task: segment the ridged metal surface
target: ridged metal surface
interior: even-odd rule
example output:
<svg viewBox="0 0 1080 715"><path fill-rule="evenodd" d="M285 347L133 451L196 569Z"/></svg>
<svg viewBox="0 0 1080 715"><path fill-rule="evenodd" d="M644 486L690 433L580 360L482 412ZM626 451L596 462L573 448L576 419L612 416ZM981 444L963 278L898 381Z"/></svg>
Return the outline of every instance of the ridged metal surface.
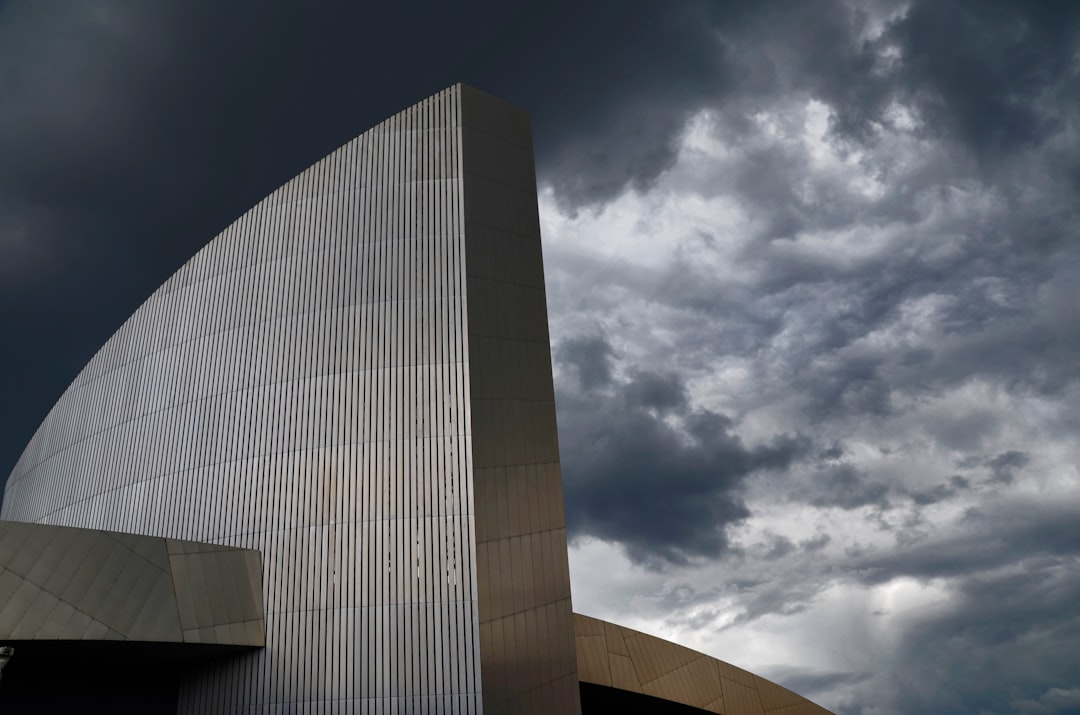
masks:
<svg viewBox="0 0 1080 715"><path fill-rule="evenodd" d="M578 706L550 364L529 126L525 113L458 85L383 122L297 176L225 230L155 292L87 365L38 430L9 479L1 518L158 535L261 550L267 629L265 650L203 669L181 687L181 712L465 712L498 711L573 712Z"/></svg>

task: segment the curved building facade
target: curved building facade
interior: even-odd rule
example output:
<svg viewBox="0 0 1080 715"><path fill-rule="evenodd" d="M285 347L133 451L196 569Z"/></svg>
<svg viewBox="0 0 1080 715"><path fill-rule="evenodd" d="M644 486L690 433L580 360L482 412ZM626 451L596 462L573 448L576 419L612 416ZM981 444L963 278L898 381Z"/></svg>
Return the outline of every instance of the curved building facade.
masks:
<svg viewBox="0 0 1080 715"><path fill-rule="evenodd" d="M2 518L193 540L259 550L263 554L266 648L191 677L180 689L181 712L239 711L303 704L305 712L370 711L522 712L534 699L568 713L576 707L577 689L557 444L529 123L525 113L468 88L454 87L392 117L331 154L270 195L208 244L147 300L87 365L41 425L8 480ZM513 571L528 561L538 582L521 590Z"/></svg>
<svg viewBox="0 0 1080 715"><path fill-rule="evenodd" d="M578 663L570 590L530 124L525 112L460 84L397 114L332 153L271 194L204 247L145 302L89 362L40 426L8 479L1 519L208 544L259 553L264 639L246 633L250 650L188 664L179 675L175 709L183 713L579 713ZM203 623L225 623L231 592L197 567L176 577L191 595L169 601L203 610ZM9 577L49 591L32 569L16 572L0 564L0 642L23 642L2 630L7 619L25 631L27 601ZM54 579L80 599L98 598L74 576ZM61 552L42 547L59 573L68 568Z"/></svg>
<svg viewBox="0 0 1080 715"><path fill-rule="evenodd" d="M731 664L659 638L595 618L574 614L574 626L584 712L707 712L728 715L830 715L828 711L803 697L766 679Z"/></svg>

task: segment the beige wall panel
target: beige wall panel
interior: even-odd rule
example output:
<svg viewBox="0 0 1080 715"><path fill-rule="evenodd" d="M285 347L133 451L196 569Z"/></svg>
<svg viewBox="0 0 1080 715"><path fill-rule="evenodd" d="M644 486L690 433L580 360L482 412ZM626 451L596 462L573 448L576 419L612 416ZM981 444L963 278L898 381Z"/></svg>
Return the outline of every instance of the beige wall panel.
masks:
<svg viewBox="0 0 1080 715"><path fill-rule="evenodd" d="M575 635L606 636L605 622L597 619L579 614L574 612L573 617L574 629Z"/></svg>
<svg viewBox="0 0 1080 715"><path fill-rule="evenodd" d="M634 667L632 660L627 656L623 656L612 654L609 651L608 655L611 674L611 686L617 688L634 692L643 692L640 680Z"/></svg>
<svg viewBox="0 0 1080 715"><path fill-rule="evenodd" d="M629 656L629 652L626 647L621 629L617 626L607 622L603 622L603 626L609 652L615 654L625 656Z"/></svg>
<svg viewBox="0 0 1080 715"><path fill-rule="evenodd" d="M625 644L643 685L700 657L696 652L661 639L638 633L625 639Z"/></svg>
<svg viewBox="0 0 1080 715"><path fill-rule="evenodd" d="M727 715L763 715L766 711L759 688L767 693L770 714L790 711L790 715L825 715L827 711L784 688L730 664L667 641L594 618L575 614L573 620L578 651L580 681L637 692ZM598 645L601 641L606 648L607 672L598 667ZM611 644L622 641L628 655L617 654Z"/></svg>
<svg viewBox="0 0 1080 715"><path fill-rule="evenodd" d="M716 663L720 676L752 688L756 688L756 680L754 675L748 671L723 661L717 660Z"/></svg>
<svg viewBox="0 0 1080 715"><path fill-rule="evenodd" d="M720 680L710 658L702 656L692 662L643 685L643 691L647 694L697 707L701 707L723 696Z"/></svg>
<svg viewBox="0 0 1080 715"><path fill-rule="evenodd" d="M718 713L724 715L728 712L725 708L723 698L720 697L704 706L703 709L709 712Z"/></svg>
<svg viewBox="0 0 1080 715"><path fill-rule="evenodd" d="M757 690L728 679L721 679L725 704L727 711L726 715L764 715L764 710Z"/></svg>
<svg viewBox="0 0 1080 715"><path fill-rule="evenodd" d="M608 652L603 636L579 635L576 638L576 643L579 678L584 681L610 686L613 684L608 659Z"/></svg>

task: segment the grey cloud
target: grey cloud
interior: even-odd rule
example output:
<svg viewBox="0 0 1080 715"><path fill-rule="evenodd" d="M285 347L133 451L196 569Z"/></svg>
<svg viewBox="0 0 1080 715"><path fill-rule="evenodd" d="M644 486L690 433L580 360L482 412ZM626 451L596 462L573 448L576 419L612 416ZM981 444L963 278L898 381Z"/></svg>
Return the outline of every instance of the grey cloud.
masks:
<svg viewBox="0 0 1080 715"><path fill-rule="evenodd" d="M579 41L562 45L557 62L571 64L574 71L564 74L555 90L563 97L557 105L536 107L537 140L550 148L538 160L538 174L555 189L560 204L569 211L604 203L630 188L645 190L675 161L678 140L691 113L700 106L700 96L723 96L738 79L730 62L724 62L725 48L717 44L709 26L710 4L696 1L674 5L656 2L639 3L631 14L620 3L591 3L579 13ZM605 37L602 57L596 53L595 37ZM565 120L568 106L575 114L572 128Z"/></svg>
<svg viewBox="0 0 1080 715"><path fill-rule="evenodd" d="M956 489L945 485L937 485L931 489L916 491L911 493L911 497L913 502L918 505L923 506L935 504L951 498L956 495Z"/></svg>
<svg viewBox="0 0 1080 715"><path fill-rule="evenodd" d="M822 550L833 540L828 533L822 533L810 539L799 542L799 548L804 551L810 553Z"/></svg>
<svg viewBox="0 0 1080 715"><path fill-rule="evenodd" d="M637 59L621 54L626 39L619 33L615 54L632 68L649 56L652 67L614 97L602 86L592 85L596 99L586 97L579 87L593 77L590 72L568 89L583 100L585 122L578 122L580 137L556 137L556 158L541 167L566 205L577 206L609 199L627 186L644 187L671 163L674 144L688 115L707 107L727 116L733 130L746 129L745 117L774 96L816 96L836 109L832 128L837 137L858 143L873 142L874 126L889 122L888 111L896 102L913 103L929 124L946 131L979 154L1036 145L1056 124L1045 117L1047 88L1068 97L1058 78L1070 76L1073 41L1069 19L1047 5L997 3L989 14L979 4L917 2L889 24L878 38L866 39L869 27L897 9L898 3L801 2L752 6L683 3L675 19L645 12L654 32L635 37L643 45ZM788 185L773 182L774 172L748 174L751 195L766 189L782 208L774 215L776 236L799 223ZM673 41L667 52L653 54L652 48L663 39ZM597 99L606 101L607 112L596 111ZM897 47L898 57L887 56L888 49Z"/></svg>
<svg viewBox="0 0 1080 715"><path fill-rule="evenodd" d="M984 459L979 455L969 455L957 460L955 465L957 469L969 470L982 465Z"/></svg>
<svg viewBox="0 0 1080 715"><path fill-rule="evenodd" d="M809 501L816 506L825 507L837 507L848 510L870 505L884 506L887 502L886 497L889 490L886 485L872 481L863 473L852 465L847 463L822 467L815 476Z"/></svg>
<svg viewBox="0 0 1080 715"><path fill-rule="evenodd" d="M862 672L833 672L825 673L809 671L805 669L798 669L785 668L781 669L773 669L769 674L774 681L784 683L786 687L816 702L821 695L830 694L839 689L864 683L871 678L871 674Z"/></svg>
<svg viewBox="0 0 1080 715"><path fill-rule="evenodd" d="M843 444L835 440L829 447L821 451L817 457L821 460L838 460L846 454L846 450Z"/></svg>
<svg viewBox="0 0 1080 715"><path fill-rule="evenodd" d="M814 418L859 414L886 417L894 412L897 389L929 395L980 374L992 380L1021 380L1049 394L1076 376L1074 332L1061 324L1076 298L1075 252L1063 242L1074 222L1076 182L1064 179L1075 172L1063 153L1045 149L1064 125L1037 117L1063 110L1054 102L1069 95L1059 77L1069 77L1075 39L1066 16L1056 17L1044 6L997 5L985 16L974 6L918 3L889 23L877 40L860 39L874 18L892 10L889 4L872 5L866 11L833 4L777 4L759 13L744 9L710 15L710 24L725 50L718 58L747 69L738 83L721 83L713 94L696 94L693 105L673 105L669 111L685 113L708 106L715 112L729 145L740 148L739 135L756 131L742 120L758 108L779 108L805 97L817 96L834 109L831 139L866 149L888 182L885 196L873 199L834 192L826 201L801 193L813 171L800 149L775 145L750 150L703 190L734 195L753 210L759 232L740 259L760 275L748 297L721 293L706 275L672 264L673 281L656 289L654 298L696 312L726 316L724 330L703 351L757 352L782 326L782 312L762 313L762 293L784 301L806 301L839 289L846 309L834 315L806 309L806 338L798 351L780 357L776 379L807 399ZM932 245L883 253L855 263L786 255L773 241L807 231L862 226L869 230L900 220L912 232L956 242L956 250L935 251ZM945 339L853 351L852 343L895 322L906 303L938 293L951 298L934 327ZM888 112L897 101L927 114L919 135L936 146L935 156L922 169L890 166L890 151L871 127L889 123ZM988 411L942 422L936 432L943 446L974 450L995 434L1001 419ZM1000 196L1009 206L979 215L933 216L927 202L946 201L954 189ZM995 122L970 119L1004 102L1027 96L1040 97L988 135L977 133ZM998 32L1008 46L1025 49L1017 64L988 48ZM1006 153L993 171L968 157L984 155L989 146ZM1053 260L1029 254L1047 247L1067 251ZM936 60L960 63L938 77ZM945 38L963 30L963 40L952 47ZM688 351L702 338L687 336ZM881 54L896 46L894 60ZM1028 44L1044 41L1052 46L1035 48ZM1019 185L1009 172L1026 177ZM1036 172L1036 162L1053 170ZM919 30L937 22L931 34ZM692 34L687 43L706 41ZM951 92L966 81L965 92Z"/></svg>
<svg viewBox="0 0 1080 715"><path fill-rule="evenodd" d="M626 398L631 403L660 412L677 411L685 411L688 402L686 388L679 376L672 374L662 374L646 371L637 371L626 386Z"/></svg>
<svg viewBox="0 0 1080 715"><path fill-rule="evenodd" d="M949 478L950 487L958 491L968 489L970 486L970 481L965 477L958 475L954 475Z"/></svg>
<svg viewBox="0 0 1080 715"><path fill-rule="evenodd" d="M983 447L985 443L997 436L1006 416L989 409L970 409L958 414L940 415L927 420L926 429L933 433L937 442L946 447L961 451L976 451Z"/></svg>
<svg viewBox="0 0 1080 715"><path fill-rule="evenodd" d="M751 448L744 446L728 417L709 410L689 408L684 400L685 387L673 377L631 370L625 380L584 379L572 384L557 382L560 436L567 503L568 531L572 539L589 536L622 544L633 560L657 568L666 563L685 563L692 558L719 558L728 548L727 527L749 516L742 495L743 480L756 471L784 469L809 448L804 439L780 434L769 444ZM612 351L602 338L570 338L556 349L562 374L594 375L597 355L605 365Z"/></svg>
<svg viewBox="0 0 1080 715"><path fill-rule="evenodd" d="M882 624L865 628L898 627L899 639L878 668L835 673L803 673L780 668L768 672L770 676L802 693L830 697L837 713L864 713L873 706L896 712L929 712L963 715L980 715L987 712L1075 712L1075 642L1080 633L1080 619L1074 606L1080 599L1080 577L1073 566L1080 548L1080 517L1075 504L1011 503L972 513L956 533L940 534L931 542L878 556L875 549L851 550L847 561L834 562L838 572L868 585L893 583L900 579L914 579L938 594L932 606L924 609L905 607L902 600L895 603L903 612L852 613L851 631L835 643L859 649L860 620L882 619ZM754 586L770 604L764 613L781 613L802 601L778 599L776 592L789 586L783 583ZM793 563L785 576L796 590L829 573ZM756 589L743 616L760 617Z"/></svg>
<svg viewBox="0 0 1080 715"><path fill-rule="evenodd" d="M946 483L936 485L930 488L911 490L907 492L913 502L920 506L927 506L948 500L953 498L970 488L969 480L959 475L952 475Z"/></svg>
<svg viewBox="0 0 1080 715"><path fill-rule="evenodd" d="M964 121L924 122L919 135L935 147L925 168L891 166L891 151L872 130L873 124L889 124L887 114L894 101L965 117L974 111L963 102L976 101L939 90L931 58L963 57L964 71L1002 78L1001 86L984 87L983 95L1001 96L1011 87L1030 82L1020 93L1050 92L1031 112L1044 112L1063 91L1052 72L1071 52L1072 35L1050 33L1042 8L995 7L988 20L967 6L943 11L931 3L916 4L871 41L859 39L874 18L895 9L888 4L871 5L864 11L834 4L790 3L759 12L743 9L710 15L709 24L725 49L717 58L740 68L738 83L722 82L712 94L694 94L694 104L668 106L668 111L682 114L707 106L717 115L722 138L738 151L755 129L743 119L758 108L782 109L806 97L818 96L835 110L831 139L866 149L886 180L886 195L872 200L834 192L826 202L795 191L809 180L823 182L800 149L773 145L751 150L699 189L710 195L727 192L752 209L760 231L739 259L756 277L746 294L719 287L708 272L673 261L670 278L654 287L650 297L707 322L723 316L722 330L688 330L680 339L682 365L717 354L760 355L759 389L800 396L805 417L817 421L863 415L885 420L896 413L896 397L932 396L979 375L994 382L1023 382L1051 394L1076 376L1075 333L1063 323L1076 297L1075 251L1049 259L1028 253L1042 246L1059 246L1070 229L1076 184L1032 172L1043 159L1064 165L1061 153L1044 151L1058 124L1028 122L1039 129L1029 141L1005 141L1014 171L1033 175L1039 189L1023 193L1007 175L967 159L989 144L963 130ZM927 244L873 255L855 263L783 252L774 240L807 231L863 227L870 233L899 220L914 235L926 234ZM1016 68L975 39L966 35L960 49L944 46L951 28L991 28L997 16L1015 24L1019 37L1059 39L1055 47L1033 51ZM869 335L895 325L906 305L932 294L952 298L933 325L937 334L909 337L902 345L854 346ZM971 410L927 425L943 447L976 451L997 434L1002 415ZM951 217L933 208L957 189L1003 197L1009 207ZM779 354L766 349L789 319L802 338ZM916 31L933 14L941 24L934 37L921 38ZM834 313L814 303L841 296ZM900 49L895 62L880 54L891 45ZM935 233L943 246L955 240L955 250L934 250ZM956 105L935 105L942 96ZM688 44L707 41L691 34Z"/></svg>
<svg viewBox="0 0 1080 715"><path fill-rule="evenodd" d="M1002 712L1051 706L1043 695L1075 688L1078 583L1072 573L1080 546L1076 512L1017 500L1026 467L1037 457L1044 471L1043 440L1067 455L1075 435L1080 336L1075 327L1075 306L1080 303L1080 254L1076 245L1077 202L1077 17L1048 4L915 2L875 39L860 40L873 15L889 9L877 4L778 4L715 20L710 26L725 45L721 60L746 69L742 77L671 111L684 115L708 107L725 155L711 172L676 176L659 186L694 198L728 198L753 219L737 236L709 236L718 245L746 239L732 269L737 287L719 284L711 266L672 258L652 282L634 276L641 303L658 306L675 358L639 339L634 348L685 378L710 382L710 372L734 363L751 375L717 389L729 415L806 431L815 457L791 460L784 474L742 480L761 489L758 498L869 512L865 529L893 531L888 542L835 532L822 534L769 561L769 543L726 551L751 593L739 624L768 613L797 612L840 573L863 589L911 579L941 597L925 611L888 608L876 621L903 626L894 666L872 673L844 673L821 687L851 695L838 712ZM771 111L779 122L793 122L811 96L833 110L828 140L843 159L858 156L881 193L865 196L822 169L798 142L798 126L782 126L789 136L770 142L753 120L754 111ZM827 559L832 570L805 565L790 583L769 585L768 569ZM607 304L609 324L649 325ZM1018 418L1008 410L1034 399L1047 410ZM905 130L889 112L909 108L916 126ZM1015 429L1028 430L1033 444L1010 445ZM866 457L866 449L879 445L885 460ZM567 448L563 464L570 465L578 449ZM560 416L575 409L560 401Z"/></svg>
<svg viewBox="0 0 1080 715"><path fill-rule="evenodd" d="M1013 483L1015 471L1021 469L1030 462L1030 457L1026 453L1014 450L1009 450L987 461L986 466L990 469L992 480L1006 484Z"/></svg>
<svg viewBox="0 0 1080 715"><path fill-rule="evenodd" d="M945 126L987 161L998 161L1009 154L1038 145L1059 121L1055 111L1076 101L1067 93L1076 86L1077 7L1054 2L914 3L905 17L890 28L888 39L901 45L904 58L899 71L927 119L937 126ZM1048 104L1048 100L1065 100L1066 104Z"/></svg>
<svg viewBox="0 0 1080 715"><path fill-rule="evenodd" d="M586 391L608 387L613 379L613 360L614 352L612 347L603 336L595 335L568 337L554 350L554 358L574 371L580 388Z"/></svg>
<svg viewBox="0 0 1080 715"><path fill-rule="evenodd" d="M922 542L919 546L882 555L871 552L860 556L850 565L862 581L869 584L881 583L903 576L925 579L958 576L991 571L1007 565L1037 558L1069 558L1080 551L1080 514L1073 504L1050 507L1018 503L983 509L970 509L960 526L960 534Z"/></svg>
<svg viewBox="0 0 1080 715"><path fill-rule="evenodd" d="M781 536L775 536L771 539L766 551L762 554L762 558L768 561L782 558L795 551L795 544L788 538Z"/></svg>

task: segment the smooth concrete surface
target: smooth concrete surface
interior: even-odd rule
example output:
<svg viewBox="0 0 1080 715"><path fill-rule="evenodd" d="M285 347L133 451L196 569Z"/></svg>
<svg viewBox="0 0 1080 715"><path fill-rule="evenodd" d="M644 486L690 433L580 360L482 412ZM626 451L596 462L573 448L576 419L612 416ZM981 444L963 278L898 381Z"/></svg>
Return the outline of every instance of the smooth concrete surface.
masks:
<svg viewBox="0 0 1080 715"><path fill-rule="evenodd" d="M261 647L265 642L259 554L255 551L170 539L67 527L0 521L0 644L16 646L16 652L27 652L22 641L128 641Z"/></svg>

